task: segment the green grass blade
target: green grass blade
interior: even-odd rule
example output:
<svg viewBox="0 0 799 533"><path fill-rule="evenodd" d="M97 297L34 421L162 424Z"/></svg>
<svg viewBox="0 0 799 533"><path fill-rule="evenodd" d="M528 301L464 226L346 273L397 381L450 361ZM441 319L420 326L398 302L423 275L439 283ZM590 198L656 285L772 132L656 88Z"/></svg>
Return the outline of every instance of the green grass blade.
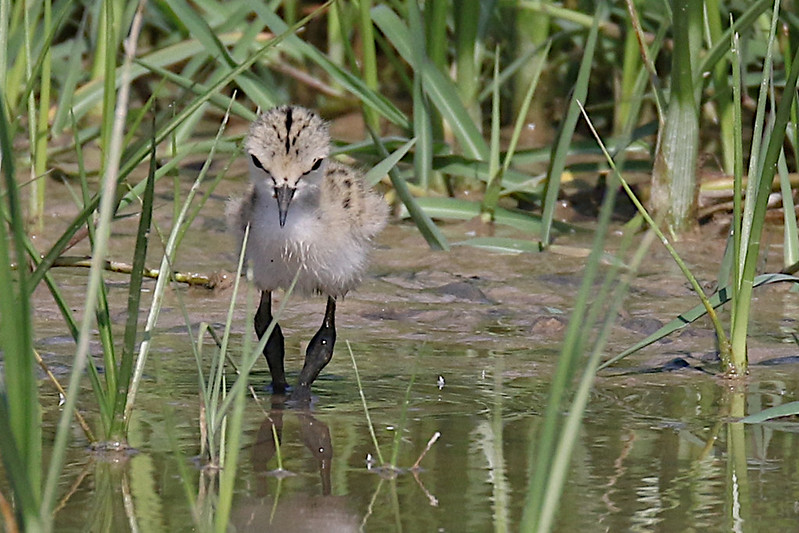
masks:
<svg viewBox="0 0 799 533"><path fill-rule="evenodd" d="M143 60L138 60L137 63L148 70L181 87L191 91L197 96L202 96L208 93L210 89L207 85L188 78L173 72L156 64ZM256 118L256 114L239 102L234 102L230 107L232 113L245 119L251 121ZM218 109L225 110L230 103L229 97L218 93L212 93L208 101Z"/></svg>
<svg viewBox="0 0 799 533"><path fill-rule="evenodd" d="M24 216L21 207L13 163L14 157L4 99L0 93L0 160L2 164L4 199L8 210L10 231L0 230L0 295L0 341L3 351L3 371L0 375L0 414L6 423L2 432L6 433L0 453L7 468L9 461L19 461L7 471L16 478L11 480L22 501L20 511L24 518L26 526L34 527L37 507L41 496L42 448L41 419L33 352L33 332L30 307L28 274L24 267L16 271L16 284L12 270L12 252L18 265L25 265L24 228Z"/></svg>
<svg viewBox="0 0 799 533"><path fill-rule="evenodd" d="M465 245L497 253L537 253L541 251L539 243L527 240L497 237L478 237L453 243L453 246Z"/></svg>
<svg viewBox="0 0 799 533"><path fill-rule="evenodd" d="M795 401L765 409L759 413L751 414L741 419L740 422L751 424L756 424L772 420L776 418L787 416L794 416L799 414L799 401Z"/></svg>
<svg viewBox="0 0 799 533"><path fill-rule="evenodd" d="M799 261L799 232L788 168L786 163L784 149L780 155L778 162L778 166L783 206L783 229L784 233L783 248L783 268L787 267ZM795 132L796 124L794 123L792 127Z"/></svg>
<svg viewBox="0 0 799 533"><path fill-rule="evenodd" d="M631 354L664 338L674 332L684 328L708 313L704 305L700 304L682 313L650 335L629 348L600 365L599 370L603 369L615 363ZM778 273L757 276L754 280L753 288L769 284L789 282L799 284L799 277ZM710 305L715 309L732 300L732 286L727 286L717 292L709 298Z"/></svg>
<svg viewBox="0 0 799 533"><path fill-rule="evenodd" d="M346 342L352 363L359 392L368 426L378 461L381 466L385 466L385 463L375 434L374 427L372 423L362 385L356 361L348 339Z"/></svg>
<svg viewBox="0 0 799 533"><path fill-rule="evenodd" d="M433 160L433 168L437 171L448 174L488 182L490 178L490 166L488 162L466 158L458 155L447 155L443 156L436 156ZM509 168L503 172L503 188L502 195L506 195L512 192L527 192L538 195L542 194L545 175L535 176Z"/></svg>
<svg viewBox="0 0 799 533"><path fill-rule="evenodd" d="M732 254L725 253L720 270L718 282L719 286L728 284L732 273L732 299L737 300L737 294L739 290L743 264L741 260L742 224L742 191L743 169L743 126L741 96L742 92L742 64L739 35L734 33L732 37L731 53L732 81L734 137L733 141L734 155L733 178L733 216L731 226ZM731 320L731 331L735 330L735 316Z"/></svg>
<svg viewBox="0 0 799 533"><path fill-rule="evenodd" d="M743 247L750 241L751 224L746 220L751 216L757 197L757 180L752 177L760 175L762 165L763 145L765 136L764 131L766 124L766 105L768 101L769 82L772 76L773 52L776 30L777 14L779 10L779 2L774 0L772 15L763 67L761 72L757 103L752 134L750 143L747 187L741 229L741 242ZM738 255L738 268L742 277L745 266L743 255Z"/></svg>
<svg viewBox="0 0 799 533"><path fill-rule="evenodd" d="M547 182L542 214L543 226L541 236L541 240L544 246L548 245L551 240L551 233L555 209L559 192L561 177L566 164L566 158L580 113L578 102L585 102L588 90L588 84L600 23L606 18L607 8L606 2L598 2L592 25L587 38L583 55L566 117L561 126L547 173Z"/></svg>
<svg viewBox="0 0 799 533"><path fill-rule="evenodd" d="M37 529L35 525L38 518L38 503L35 491L38 487L33 486L30 477L24 454L19 451L17 442L12 431L0 431L0 453L5 471L6 480L10 486L16 503L17 511L22 518L22 522L27 529L32 531ZM5 428L11 428L13 416L4 384L0 382L0 425ZM7 529L11 524L5 523ZM4 350L7 344L3 343ZM4 256L0 260L5 260Z"/></svg>
<svg viewBox="0 0 799 533"><path fill-rule="evenodd" d="M771 131L766 137L766 150L759 173L749 176L750 181L757 180L757 190L753 209L744 211L743 226L751 228L750 232L743 231L742 242L743 269L740 280L740 290L733 305L734 327L731 333L734 358L734 371L743 374L746 370L746 340L751 300L751 291L760 252L760 241L765 223L768 200L776 170L779 157L783 149L783 145L799 78L799 48L797 46L785 84L786 88L779 103ZM778 6L775 2L775 19Z"/></svg>
<svg viewBox="0 0 799 533"><path fill-rule="evenodd" d="M33 171L35 176L43 176L47 171L47 144L49 137L49 113L52 83L52 55L50 46L46 44L40 55L41 69L35 76L40 79L39 85L37 121L35 128L32 122L28 127L35 135ZM36 207L30 211L28 216L36 219L36 227L40 229L43 225L46 199L45 191L47 180L37 179L31 184L34 188L31 192L32 205ZM45 28L52 28L52 0L44 0L44 13L42 21Z"/></svg>
<svg viewBox="0 0 799 533"><path fill-rule="evenodd" d="M97 333L102 348L103 362L103 380L97 382L97 387L94 392L98 403L102 406L101 411L104 433L104 437L109 438L113 417L113 406L115 401L117 386L117 364L112 327L111 315L108 303L106 282L101 278L98 294L98 301L96 305L95 316L97 327ZM88 366L95 368L95 363L91 362Z"/></svg>
<svg viewBox="0 0 799 533"><path fill-rule="evenodd" d="M408 4L408 14L410 30L413 36L412 57L413 61L412 65L414 74L413 83L413 122L414 134L418 142L414 155L414 168L418 185L424 190L429 190L432 172L432 162L434 153L433 142L433 130L428 102L423 90L423 68L426 58L424 31L422 27L421 15L418 4L414 1Z"/></svg>
<svg viewBox="0 0 799 533"><path fill-rule="evenodd" d="M132 375L136 338L138 329L139 310L143 273L148 245L154 199L154 189L156 165L156 146L153 142L151 154L150 167L142 200L142 208L137 232L134 252L132 272L129 283L127 310L127 318L124 331L122 357L120 362L118 384L118 391L114 410L116 415L122 413L127 400L127 393ZM120 432L118 438L123 438L122 430L123 424L122 420L117 420L113 431Z"/></svg>
<svg viewBox="0 0 799 533"><path fill-rule="evenodd" d="M116 78L110 76L110 72L115 72L116 64L116 55L112 52L116 47L115 25L113 19L115 5L111 2L102 2L100 11L105 31L100 30L101 36L98 45L102 47L95 57L96 61L105 61L103 72L103 90L101 104L100 146L102 150L109 151L114 121L114 111L116 92ZM103 157L101 168L101 174L105 169L105 165L110 162ZM131 71L128 69L128 76Z"/></svg>
<svg viewBox="0 0 799 533"><path fill-rule="evenodd" d="M276 34L286 34L286 44L292 47L307 57L322 68L338 83L344 87L365 104L379 113L391 122L404 128L410 127L407 117L386 98L381 94L370 89L364 81L334 64L316 48L292 34L287 34L288 26L266 5L259 3L254 3L253 8L258 14ZM319 9L326 8L332 2L328 1Z"/></svg>
<svg viewBox="0 0 799 533"><path fill-rule="evenodd" d="M238 64L217 36L215 31L211 28L196 9L191 6L184 0L166 0L165 4L173 11L176 20L187 28L190 34L196 38L204 47L207 54L227 70L235 68ZM234 78L239 87L261 108L268 108L274 105L275 100L272 94L264 90L265 86L261 83L247 70Z"/></svg>
<svg viewBox="0 0 799 533"><path fill-rule="evenodd" d="M655 237L654 232L649 231L642 241L630 263L630 268L622 280L610 291L618 275L618 270L612 269L608 274L599 295L591 308L597 316L588 318L586 330L592 329L599 312L604 312L606 317L595 343L591 354L585 364L584 372L568 412L556 451L553 457L553 464L544 494L541 517L538 523L537 531L551 531L555 515L562 493L573 449L579 439L579 431L594 382L600 357L609 338L624 297L634 276L644 259ZM620 262L624 251L629 245L638 228L629 228L622 249L617 256ZM607 307L600 302L610 301Z"/></svg>
<svg viewBox="0 0 799 533"><path fill-rule="evenodd" d="M423 83L425 91L438 110L449 125L457 139L464 154L468 157L488 161L490 150L480 132L479 125L473 121L461 99L453 82L442 73L433 67L430 62L426 60L423 71Z"/></svg>
<svg viewBox="0 0 799 533"><path fill-rule="evenodd" d="M768 8L772 4L772 0L754 0L746 9L726 31L721 36L702 58L695 70L694 75L694 79L701 79L705 73L710 72L714 67L725 55L729 51L732 35L736 33L742 34L749 29Z"/></svg>
<svg viewBox="0 0 799 533"><path fill-rule="evenodd" d="M651 181L650 208L658 219L663 221L671 234L682 234L695 226L697 203L696 185L697 181L697 159L699 147L699 104L696 89L702 87L693 77L692 65L699 53L699 37L696 33L696 26L702 23L702 4L688 0L676 0L673 27L675 39L684 45L676 47L672 56L671 91L664 123L659 135Z"/></svg>
<svg viewBox="0 0 799 533"><path fill-rule="evenodd" d="M455 84L435 67L429 60L425 60L421 72L425 92L450 126L466 157L488 161L489 149L482 136L479 129L466 109ZM372 17L375 23L386 36L401 56L410 64L414 64L413 53L413 39L408 28L395 12L385 5L379 5L372 10Z"/></svg>
<svg viewBox="0 0 799 533"><path fill-rule="evenodd" d="M200 42L195 39L189 39L175 44L169 45L142 56L137 60L153 66L167 68L188 60L203 52L204 48ZM93 80L78 88L75 92L72 99L72 110L78 119L82 117L102 99L103 91L102 80ZM271 47L269 43L273 37L265 35L260 35L258 41L266 41L263 45L250 53L257 56L256 58L249 57L246 62L248 67L258 59ZM224 45L233 45L241 39L241 32L219 34L219 38ZM131 77L135 80L147 75L150 71L147 67L137 64L131 68ZM114 74L114 78L118 83L120 71L119 67ZM228 83L236 76L231 76L223 85ZM210 92L216 93L216 89ZM224 109L224 104L220 107ZM236 70L240 69L241 65Z"/></svg>
<svg viewBox="0 0 799 533"><path fill-rule="evenodd" d="M698 281L661 230L657 222L652 218L619 171L584 109L580 103L580 108L596 141L605 154L606 159L616 178L619 180L625 192L640 214L649 226L654 231L701 301L713 324L717 339L719 353L725 365L729 365L730 355L730 349L729 340L714 309Z"/></svg>
<svg viewBox="0 0 799 533"><path fill-rule="evenodd" d="M372 0L359 0L358 5L358 23L361 35L361 47L362 57L360 62L363 80L367 87L372 91L379 92L378 70L376 54L376 47L374 35L373 26L370 15L370 11L372 6ZM379 130L379 118L374 109L370 107L364 107L365 119L373 129Z"/></svg>
<svg viewBox="0 0 799 533"><path fill-rule="evenodd" d="M159 317L165 291L171 278L172 265L183 234L182 230L187 218L192 203L209 169L215 154L215 144L211 149L200 172L194 182L177 216L173 222L173 226L168 239L164 247L164 254L160 265L159 272L144 330L144 338L139 347L125 405L123 418L126 428L130 422L137 394L143 375L144 369L152 343L152 333ZM215 140L218 142L227 125L229 114L226 114L217 132Z"/></svg>
<svg viewBox="0 0 799 533"><path fill-rule="evenodd" d="M362 178L371 185L375 185L394 168L416 142L415 138L408 141L378 163L370 168Z"/></svg>
<svg viewBox="0 0 799 533"><path fill-rule="evenodd" d="M65 126L69 117L74 94L79 80L84 73L81 68L81 63L85 49L85 45L83 39L77 38L71 42L67 72L67 76L61 88L60 93L52 123L52 136L60 134ZM80 24L75 34L77 36L84 36L86 26L89 14L87 10L81 18Z"/></svg>
<svg viewBox="0 0 799 533"><path fill-rule="evenodd" d="M8 74L7 70L9 67L9 43L10 35L9 18L10 0L0 0L0 92L2 92L4 99L7 95L6 90L6 86ZM3 112L5 112L7 103L3 105Z"/></svg>
<svg viewBox="0 0 799 533"><path fill-rule="evenodd" d="M478 125L482 122L480 104L477 97L480 84L480 60L479 55L482 45L479 35L480 14L485 3L468 0L453 0L452 7L454 31L454 45L456 86L459 94L466 107L472 122ZM441 73L443 69L435 69ZM494 80L499 76L495 75Z"/></svg>
<svg viewBox="0 0 799 533"><path fill-rule="evenodd" d="M733 174L735 153L734 144L734 122L732 97L726 62L719 61L714 67L712 73L712 82L715 94L714 102L717 108L719 127L719 139L721 146L721 153L722 167L725 173ZM722 11L719 0L707 0L705 10L706 26L709 31L708 37L713 45L722 39Z"/></svg>
<svg viewBox="0 0 799 533"><path fill-rule="evenodd" d="M416 204L429 216L436 219L451 220L469 220L480 215L480 205L475 202L460 199L437 197L423 197L416 199ZM496 224L511 226L527 233L539 233L542 228L542 223L539 217L499 207L495 209L494 220ZM565 231L570 226L558 223L556 227ZM399 216L406 216L408 213L402 212Z"/></svg>
<svg viewBox="0 0 799 533"><path fill-rule="evenodd" d="M539 526L542 515L545 511L543 504L546 495L544 491L550 477L558 439L561 432L561 419L567 396L585 340L586 318L589 313L589 299L594 296L594 284L599 272L600 259L603 254L602 245L607 235L618 188L609 185L600 210L600 214L591 252L586 262L582 283L575 299L574 308L565 335L561 352L549 392L541 431L538 436L535 453L530 455L534 465L533 476L529 484L520 527L520 531L534 531Z"/></svg>
<svg viewBox="0 0 799 533"><path fill-rule="evenodd" d="M37 57L31 64L30 75L27 79L26 83L19 94L19 100L20 104L28 98L34 91L37 82L43 75L43 71L44 65L47 61L47 55L51 51L53 40L58 32L62 30L61 24L65 21L66 17L69 13L69 8L73 1L60 2L59 8L54 17L55 23L51 18L50 23L43 26L47 31ZM20 114L21 110L17 108L12 110L12 116ZM35 15L32 10L30 15Z"/></svg>
<svg viewBox="0 0 799 533"><path fill-rule="evenodd" d="M522 131L527 121L527 117L540 77L542 71L550 51L551 41L547 41L545 45L535 51L534 67L532 71L526 74L530 76L530 82L526 92L523 98L509 143L503 159L503 179L505 179L504 174L507 174L516 151ZM497 79L494 83L498 83Z"/></svg>
<svg viewBox="0 0 799 533"><path fill-rule="evenodd" d="M226 434L226 449L220 478L219 495L214 518L215 532L220 533L226 533L229 529L234 491L237 479L238 458L242 447L242 428L247 389L243 385L231 393L234 399L232 411L228 418ZM248 382L248 373L239 376L236 382Z"/></svg>
<svg viewBox="0 0 799 533"><path fill-rule="evenodd" d="M499 46L495 49L494 66L494 88L492 100L490 149L489 160L489 179L480 207L481 219L485 224L493 221L495 210L500 196L504 166L500 166L499 156L500 150L500 86L497 82L499 75Z"/></svg>
<svg viewBox="0 0 799 533"><path fill-rule="evenodd" d="M112 192L116 187L122 147L124 121L129 102L130 80L130 68L136 44L132 44L127 49L119 94L116 106L118 113L114 113L114 123L107 151L102 187L103 192L100 207L97 235L94 245L91 268L84 307L84 314L65 403L59 422L47 475L40 512L43 517L52 520L51 511L54 507L57 488L63 464L72 417L77 401L83 370L88 360L92 318L98 296L103 264L110 234L111 221L115 202ZM131 43L136 43L141 26L141 9L131 26L129 38ZM143 3L139 3L140 9L144 7Z"/></svg>
<svg viewBox="0 0 799 533"><path fill-rule="evenodd" d="M394 166L389 171L389 176L396 192L409 214L416 224L419 230L430 246L434 249L449 250L449 245L447 240L441 231L419 205L417 199L413 197L407 184ZM375 144L382 153L384 158L388 158L389 154L376 132L369 130Z"/></svg>

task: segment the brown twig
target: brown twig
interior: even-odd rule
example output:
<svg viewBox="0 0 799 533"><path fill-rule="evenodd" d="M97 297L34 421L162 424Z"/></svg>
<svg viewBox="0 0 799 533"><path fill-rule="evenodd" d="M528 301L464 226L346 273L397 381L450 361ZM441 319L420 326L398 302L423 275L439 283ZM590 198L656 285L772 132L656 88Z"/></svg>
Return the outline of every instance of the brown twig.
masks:
<svg viewBox="0 0 799 533"><path fill-rule="evenodd" d="M230 274L224 271L221 271L210 275L191 272L172 272L172 280L192 286L197 286L209 289L220 288L226 286L229 282ZM61 256L54 261L53 267L90 268L92 259L88 256ZM105 260L103 264L103 269L108 271L127 274L131 274L133 269L132 265L122 262L110 260ZM159 269L153 269L145 268L143 272L144 277L155 279L159 276Z"/></svg>
<svg viewBox="0 0 799 533"><path fill-rule="evenodd" d="M415 470L419 468L420 463L431 448L434 443L440 438L441 434L439 431L436 431L430 439L427 444L425 448L420 455L414 464L411 468L411 470Z"/></svg>

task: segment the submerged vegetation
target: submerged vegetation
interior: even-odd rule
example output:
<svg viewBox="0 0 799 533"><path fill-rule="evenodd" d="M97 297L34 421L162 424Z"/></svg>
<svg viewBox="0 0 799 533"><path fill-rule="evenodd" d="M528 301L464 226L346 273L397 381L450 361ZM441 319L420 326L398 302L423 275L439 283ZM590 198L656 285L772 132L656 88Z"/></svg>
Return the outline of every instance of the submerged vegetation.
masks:
<svg viewBox="0 0 799 533"><path fill-rule="evenodd" d="M799 238L794 202L799 139L796 93L799 70L799 22L788 1L716 2L634 0L566 3L524 0L343 2L172 0L145 2L43 0L27 2L0 0L0 160L2 164L0 255L0 446L10 506L0 506L6 530L53 531L64 457L77 419L87 440L100 449L124 449L165 292L178 281L173 267L188 229L240 153L242 127L260 110L289 100L316 108L326 117L361 116L358 138L338 143L334 152L372 167L365 179L380 186L400 216L411 218L432 249L448 250L454 244L476 247L481 253L551 252L558 235L576 229L555 215L563 198L575 198L575 188L591 188L599 200L597 228L539 432L522 520L523 530L550 531L568 470L570 451L598 369L708 314L713 320L723 375L741 378L747 371L747 339L753 288L772 282L798 282ZM186 306L186 345L196 356L200 391L203 461L224 468L212 514L189 496L198 528L225 531L230 513L249 373L263 348L245 341L241 355L227 350L238 277L223 335L207 324L195 328ZM615 358L606 357L605 346L627 286L655 239L667 246L701 303ZM74 359L54 442L47 457L43 454L32 295L42 284L50 292L75 343ZM713 217L729 219L730 235L715 294L707 294L676 251L698 223ZM113 331L106 279L112 227L137 219L136 243L131 252L126 321L122 336ZM773 194L779 193L785 238L782 272L757 275L766 216ZM68 250L85 239L91 244L90 271L80 312L63 295L52 269L78 261ZM627 196L639 213L625 227L625 240L610 270L600 267L618 196ZM48 190L64 186L71 190L79 213L59 235L47 230ZM171 229L153 223L155 189L171 183L175 194ZM161 257L148 313L140 317L142 281L154 249ZM473 220L482 234L453 243L442 220ZM89 425L75 409L87 375L99 417ZM700 211L696 200L721 187L732 206ZM180 168L198 160L204 161L186 197L180 198ZM744 417L743 402L731 392L728 414ZM206 334L218 341L218 351L202 355ZM714 310L730 301L729 328ZM102 347L99 360L88 356L93 341ZM742 422L729 422L729 431L740 437ZM741 456L734 456L731 468L741 477ZM395 471L399 437L387 467ZM216 135L202 131L208 122L219 124ZM213 161L224 161L223 169L210 173ZM593 287L604 276L598 296Z"/></svg>

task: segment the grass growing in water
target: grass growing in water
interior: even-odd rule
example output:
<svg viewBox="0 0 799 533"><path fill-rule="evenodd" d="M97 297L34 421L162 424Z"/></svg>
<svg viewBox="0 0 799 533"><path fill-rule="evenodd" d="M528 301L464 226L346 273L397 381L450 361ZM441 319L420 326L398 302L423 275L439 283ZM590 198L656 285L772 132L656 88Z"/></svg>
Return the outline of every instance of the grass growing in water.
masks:
<svg viewBox="0 0 799 533"><path fill-rule="evenodd" d="M195 5L176 0L149 5L139 18L149 41L133 56L136 39L127 40L127 61L119 63L123 40L136 16L137 4L99 3L92 11L72 2L0 2L0 90L3 101L4 216L10 229L2 257L4 294L13 294L2 309L5 399L14 440L1 444L4 458L20 454L25 468L14 472L18 509L24 525L51 509L59 460L52 462L45 502L36 502L42 473L37 430L26 423L39 418L31 354L30 294L44 281L62 310L65 326L81 342L74 380L82 379L81 367L87 365L101 419L102 437L121 436L135 404L135 390L128 396L127 377L141 379L150 342L144 342L135 371L132 365L138 291L154 183L195 153L214 151L235 157L238 135L193 145L192 136L203 117L229 109L234 116L249 121L256 105L265 107L311 90L331 96L307 98L328 110L360 105L374 140L338 148L367 162L389 161L391 190L432 245L446 250L451 243L433 219L482 219L521 230L523 237L470 239L467 243L497 250L536 251L557 228L554 211L566 173L581 168L572 160L592 158L592 170L605 166L601 156L576 140L576 101L536 88L536 79L586 95L592 114L615 126L609 144L618 166L639 147L652 151L650 132L661 128L667 101L694 92L697 109L721 115L724 168L729 171L731 146L740 151L735 158L737 189L743 187L743 124L750 122L745 110L721 101L725 82L743 72L732 85L735 105L760 81L746 205L736 196L736 239L730 261L735 302L731 339L735 371L744 372L751 289L762 282L785 281L797 259L796 220L787 216L786 274L755 277L765 210L775 167L780 171L783 196L787 203L792 189L785 176L792 158L781 154L786 130L796 131L796 119L786 95L793 96L797 58L789 39L769 38L753 29L772 4L772 28L782 22L795 33L795 21L772 1L760 0L742 6L729 27L715 3L708 2L708 39L701 61L691 61L691 92L676 75L656 71L653 65L668 65L669 46L659 45L686 29L668 33L673 16L654 3L629 3L630 17L613 8L609 18L598 17L608 6L599 3L595 14L541 2L476 3L414 2L385 4L328 2L309 14L299 3L204 2ZM82 147L94 143L104 151L101 167L79 170L81 213L42 255L25 233L26 217L39 217L47 200L44 174L74 155L82 167ZM114 344L101 270L109 223L141 198L142 205L121 359ZM82 305L85 321L78 326L50 271L84 227L94 244L91 297ZM519 149L529 106L533 114L550 107L552 115L534 117L544 123L568 113L554 148ZM525 35L508 30L507 19L521 12L537 16L535 47L522 46ZM100 325L105 374L86 360L89 322ZM148 157L154 165L153 145L172 144L170 158L142 179L136 171ZM326 8L334 4L338 19L328 18L328 51L311 33ZM176 203L174 211L187 222L170 237L170 255L203 201L192 208ZM783 74L750 82L751 66L771 62L786 65ZM735 31L741 40L732 77L724 69ZM769 84L782 96L772 123L767 119ZM621 78L620 99L606 101L608 79ZM621 42L619 26L635 29L641 49L639 62L631 33ZM172 257L162 261L160 290L166 290ZM231 103L226 91L235 84L249 101ZM549 178L534 174L528 163L548 163ZM508 148L502 146L501 126L514 125ZM134 93L127 106L117 103L131 85L145 94ZM64 415L59 443L64 446L71 415ZM586 58L578 69L570 67L574 49ZM479 191L476 200L454 196L467 188ZM146 332L157 326L157 306L151 310ZM709 297L711 308L727 300L729 293ZM95 171L106 185L91 193ZM68 412L74 407L75 381L69 389ZM368 178L376 183L388 169L382 167ZM32 272L11 268L31 261ZM443 44L452 35L457 45L450 51ZM490 142L482 136L488 122L490 117ZM149 114L156 116L154 127L146 126ZM65 142L54 136L71 129ZM544 216L531 216L530 204ZM92 51L83 50L87 41L96 45ZM795 157L797 139L789 135ZM730 108L737 112L729 128ZM124 403L127 417L118 418Z"/></svg>

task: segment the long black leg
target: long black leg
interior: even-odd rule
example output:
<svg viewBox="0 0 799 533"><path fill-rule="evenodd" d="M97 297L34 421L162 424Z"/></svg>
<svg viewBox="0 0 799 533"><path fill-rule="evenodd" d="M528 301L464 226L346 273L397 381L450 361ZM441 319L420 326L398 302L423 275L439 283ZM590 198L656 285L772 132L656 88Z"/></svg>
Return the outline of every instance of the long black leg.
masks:
<svg viewBox="0 0 799 533"><path fill-rule="evenodd" d="M306 353L304 365L299 377L297 388L292 392L292 399L299 400L310 398L310 387L321 371L331 360L336 337L335 324L335 316L336 302L334 298L329 296L323 321L321 326L310 342Z"/></svg>
<svg viewBox="0 0 799 533"><path fill-rule="evenodd" d="M267 360L272 378L273 393L278 394L283 394L286 392L287 384L284 371L284 338L280 326L276 324L264 348L263 352ZM271 292L267 291L262 291L259 306L254 318L254 324L256 333L259 339L262 338L273 318L271 311Z"/></svg>

